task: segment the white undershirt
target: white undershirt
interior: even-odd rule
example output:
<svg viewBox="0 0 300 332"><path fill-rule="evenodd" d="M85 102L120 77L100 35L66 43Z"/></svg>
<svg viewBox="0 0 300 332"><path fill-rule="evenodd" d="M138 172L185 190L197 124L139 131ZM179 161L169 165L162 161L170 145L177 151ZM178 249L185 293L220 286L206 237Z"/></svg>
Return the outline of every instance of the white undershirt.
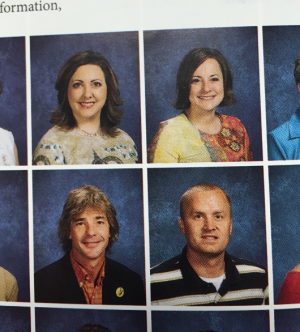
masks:
<svg viewBox="0 0 300 332"><path fill-rule="evenodd" d="M205 278L201 276L199 276L202 280L208 283L212 283L215 287L217 291L218 291L224 279L226 278L225 274L225 272L222 276L214 278Z"/></svg>

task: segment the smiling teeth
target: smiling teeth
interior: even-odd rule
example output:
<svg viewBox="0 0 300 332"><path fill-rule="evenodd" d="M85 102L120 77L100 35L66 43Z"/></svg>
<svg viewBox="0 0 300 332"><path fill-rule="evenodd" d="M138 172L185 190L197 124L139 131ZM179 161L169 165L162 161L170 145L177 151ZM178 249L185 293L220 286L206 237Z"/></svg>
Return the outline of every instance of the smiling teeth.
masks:
<svg viewBox="0 0 300 332"><path fill-rule="evenodd" d="M203 99L207 100L205 99L211 99L215 96L202 97L201 96L198 98Z"/></svg>

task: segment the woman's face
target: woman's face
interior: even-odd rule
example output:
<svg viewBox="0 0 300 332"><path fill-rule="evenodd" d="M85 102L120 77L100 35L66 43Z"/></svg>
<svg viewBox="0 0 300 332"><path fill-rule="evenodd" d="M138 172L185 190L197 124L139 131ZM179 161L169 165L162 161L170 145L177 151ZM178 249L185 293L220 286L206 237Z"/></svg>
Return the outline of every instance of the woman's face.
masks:
<svg viewBox="0 0 300 332"><path fill-rule="evenodd" d="M84 122L88 120L100 119L100 113L106 101L107 95L107 87L104 74L101 68L98 65L89 64L78 67L69 82L67 93L69 104L72 110L76 122Z"/></svg>
<svg viewBox="0 0 300 332"><path fill-rule="evenodd" d="M192 110L205 112L215 110L217 106L221 103L224 97L224 90L223 77L221 69L219 64L214 58L209 58L202 63L195 71L192 76L190 88L189 98L190 104L190 109Z"/></svg>

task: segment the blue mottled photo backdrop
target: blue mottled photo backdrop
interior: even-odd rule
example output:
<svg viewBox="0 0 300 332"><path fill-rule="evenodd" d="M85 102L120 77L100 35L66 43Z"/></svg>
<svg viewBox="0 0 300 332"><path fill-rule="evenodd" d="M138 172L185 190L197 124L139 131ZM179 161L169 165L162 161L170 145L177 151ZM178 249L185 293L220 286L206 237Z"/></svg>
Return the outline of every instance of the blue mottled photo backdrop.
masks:
<svg viewBox="0 0 300 332"><path fill-rule="evenodd" d="M17 146L20 165L27 165L27 144L26 121L26 89L25 66L25 37L11 37L9 38L0 38L0 80L3 86L3 91L0 97L1 106L0 109L0 127L1 127L12 132Z"/></svg>
<svg viewBox="0 0 300 332"><path fill-rule="evenodd" d="M275 310L275 326L276 332L299 332L300 320L300 309L286 309L284 310Z"/></svg>
<svg viewBox="0 0 300 332"><path fill-rule="evenodd" d="M253 152L254 160L262 160L262 145L260 99L258 63L258 44L256 27L239 27L237 28L212 28L192 29L149 31L144 31L145 75L146 105L147 145L148 147L157 129L160 122L178 115L180 111L173 108L172 104L176 99L176 79L179 66L185 55L194 48L205 47L216 49L222 53L229 62L233 76L233 91L237 101L236 105L217 108L217 112L237 117L243 122L249 135Z"/></svg>
<svg viewBox="0 0 300 332"><path fill-rule="evenodd" d="M36 332L77 332L82 325L89 324L98 324L108 328L113 332L122 332L126 331L135 332L147 332L146 323L146 315L145 311L113 310L105 310L99 309L95 310L79 309L64 309L42 308L36 308L35 312L36 322Z"/></svg>
<svg viewBox="0 0 300 332"><path fill-rule="evenodd" d="M222 167L190 168L148 169L149 211L150 249L150 262L152 266L179 254L186 244L186 238L181 234L178 222L180 215L179 203L181 196L187 189L196 184L201 182L212 183L221 187L228 193L231 199L232 205L233 231L227 251L232 255L253 261L267 268L266 243L265 214L263 177L263 168L258 167Z"/></svg>
<svg viewBox="0 0 300 332"><path fill-rule="evenodd" d="M0 265L14 275L17 280L19 290L18 301L26 302L30 302L29 287L29 258L28 235L28 208L27 185L27 171L0 171L0 211L1 215L0 228Z"/></svg>
<svg viewBox="0 0 300 332"><path fill-rule="evenodd" d="M294 75L295 60L300 53L300 26L265 26L263 30L264 64L266 107L267 128L268 132L271 131L280 125L289 120L292 115L299 106L299 101L300 95L295 82Z"/></svg>
<svg viewBox="0 0 300 332"><path fill-rule="evenodd" d="M300 225L299 221L300 209L300 165L269 166L270 196L272 242L273 264L274 302L278 298L281 286L286 274L298 264L300 263Z"/></svg>
<svg viewBox="0 0 300 332"><path fill-rule="evenodd" d="M58 107L57 92L55 88L55 83L59 72L64 63L76 53L91 50L101 53L109 62L118 78L120 95L125 102L120 108L123 112L123 116L120 124L120 128L129 134L132 138L137 146L140 160L141 160L141 124L140 101L139 62L138 37L138 32L115 32L113 33L75 34L71 35L41 36L30 37L31 71L32 124L32 148L35 149L39 141L46 132L53 126L50 122L51 116L51 112Z"/></svg>
<svg viewBox="0 0 300 332"><path fill-rule="evenodd" d="M24 307L7 307L1 306L0 309L0 332L29 332L31 331L30 326L30 308Z"/></svg>
<svg viewBox="0 0 300 332"><path fill-rule="evenodd" d="M145 281L144 242L143 205L142 182L142 171L139 169L104 169L102 170L55 170L33 171L33 209L34 231L34 268L35 272L55 261L61 258L64 254L57 235L57 227L68 193L73 189L86 185L93 185L101 189L107 196L116 209L117 213L117 217L120 227L119 237L118 241L114 243L110 251L107 256L125 265L139 274Z"/></svg>
<svg viewBox="0 0 300 332"><path fill-rule="evenodd" d="M195 312L179 311L174 312L168 311L152 311L152 332L196 332L209 330L213 330L219 332L269 332L269 312L265 310L263 311L200 311Z"/></svg>

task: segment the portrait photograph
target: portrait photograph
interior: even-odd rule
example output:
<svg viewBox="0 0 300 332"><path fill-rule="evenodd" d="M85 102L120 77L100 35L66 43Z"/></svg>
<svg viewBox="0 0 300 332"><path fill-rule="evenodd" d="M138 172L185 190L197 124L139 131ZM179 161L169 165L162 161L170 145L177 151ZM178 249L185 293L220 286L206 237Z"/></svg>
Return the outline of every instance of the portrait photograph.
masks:
<svg viewBox="0 0 300 332"><path fill-rule="evenodd" d="M258 331L265 332L269 332L269 315L268 311L265 310L261 311L207 311L197 312L193 311L189 312L185 311L152 311L152 332L171 332L175 331L186 332L242 332L254 332Z"/></svg>
<svg viewBox="0 0 300 332"><path fill-rule="evenodd" d="M228 248L228 252L233 255L253 261L267 267L266 244L265 212L264 197L263 170L261 167L208 167L204 168L190 168L148 169L149 215L150 247L150 266L153 266L180 253L186 242L185 237L181 234L178 222L180 215L180 198L187 189L199 183L210 183L219 186L225 190L231 199L232 209L232 234Z"/></svg>
<svg viewBox="0 0 300 332"><path fill-rule="evenodd" d="M269 160L293 160L300 159L299 150L300 125L299 104L300 92L299 94L300 68L300 42L298 37L300 32L300 25L296 26L263 26L264 65L266 106L266 114L268 137L268 156Z"/></svg>
<svg viewBox="0 0 300 332"><path fill-rule="evenodd" d="M266 233L263 178L263 167L207 167L205 168L190 168L148 169L150 253L151 304L157 306L198 306L263 305L268 304L268 282L266 244Z"/></svg>
<svg viewBox="0 0 300 332"><path fill-rule="evenodd" d="M34 259L36 302L67 303L86 303L74 274L74 263L71 267L70 255L85 268L78 256L87 261L105 257L105 272L104 281L106 285L102 287L103 304L136 304L145 305L145 289L144 232L142 182L142 173L140 169L112 170L68 170L34 171L33 176ZM61 283L60 275L57 271L61 272L61 277L65 280L69 278L74 281L74 289L57 292L52 291L49 285L44 289L44 284L49 276L54 275L49 282ZM101 230L94 227L106 227Z"/></svg>
<svg viewBox="0 0 300 332"><path fill-rule="evenodd" d="M29 332L31 331L30 326L30 308L24 307L8 307L1 306L0 309L0 318L1 322L0 331L3 332Z"/></svg>
<svg viewBox="0 0 300 332"><path fill-rule="evenodd" d="M71 309L41 308L36 308L36 332L60 332L97 331L102 332L102 329L96 329L95 327L83 329L82 327L89 324L104 327L103 332L121 332L125 331L140 332L147 332L146 323L146 314L144 311L114 310L101 310Z"/></svg>
<svg viewBox="0 0 300 332"><path fill-rule="evenodd" d="M26 109L26 87L25 64L25 37L11 37L9 38L0 38L0 98L1 102L0 115L1 119L0 124L0 151L1 155L0 162L0 166L27 165L27 142Z"/></svg>
<svg viewBox="0 0 300 332"><path fill-rule="evenodd" d="M30 302L29 279L29 263L28 224L28 207L27 184L27 171L0 171L0 209L2 217L0 224L0 272L1 276L0 291L0 295L1 301L10 302Z"/></svg>
<svg viewBox="0 0 300 332"><path fill-rule="evenodd" d="M300 262L300 247L298 241L300 235L299 220L299 207L300 183L299 176L300 166L296 165L284 166L269 166L270 198L271 220L272 242L273 264L274 304L285 304L300 303L300 287L298 287L297 279L300 274L297 267Z"/></svg>
<svg viewBox="0 0 300 332"><path fill-rule="evenodd" d="M146 110L148 162L187 162L210 161L241 161L262 160L261 112L260 107L260 96L258 62L258 44L256 27L241 27L229 28L210 28L145 31L144 36ZM211 63L214 68L207 67ZM205 148L198 147L204 144ZM214 116L208 119L208 115Z"/></svg>
<svg viewBox="0 0 300 332"><path fill-rule="evenodd" d="M31 76L32 120L32 138L33 160L34 164L56 164L129 163L141 162L141 127L138 32L124 32L81 34L45 36L30 36ZM90 145L95 152L93 156L93 150L87 155L87 150ZM55 156L50 151L56 149ZM56 148L58 144L60 147L58 152ZM75 153L74 145L78 145Z"/></svg>

